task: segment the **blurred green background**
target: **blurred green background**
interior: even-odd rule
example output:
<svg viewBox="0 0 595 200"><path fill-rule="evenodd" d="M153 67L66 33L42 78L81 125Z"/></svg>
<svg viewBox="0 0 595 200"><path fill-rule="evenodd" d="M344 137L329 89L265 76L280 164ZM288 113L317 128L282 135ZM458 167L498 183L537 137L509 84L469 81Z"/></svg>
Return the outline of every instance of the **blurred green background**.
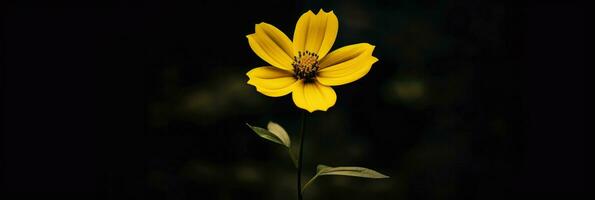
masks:
<svg viewBox="0 0 595 200"><path fill-rule="evenodd" d="M28 7L7 11L5 23L6 64L20 67L6 69L4 101L6 134L3 181L6 190L26 194L36 190L52 194L91 191L107 199L295 199L295 170L283 147L257 137L244 123L265 127L269 120L284 126L297 145L300 113L289 96L274 99L260 94L247 83L246 71L266 64L251 51L245 36L253 32L255 23L266 22L274 25L291 37L297 18L307 10L333 10L339 19L339 34L333 49L365 41L376 46L374 54L379 60L365 77L351 84L336 87L338 102L327 112L316 112L308 116L307 133L304 154L304 172L307 179L313 175L317 164L369 167L390 176L390 179L375 180L346 177L323 176L305 192L305 199L500 199L512 196L527 197L549 191L577 195L583 190L582 140L580 135L567 135L581 131L581 116L571 112L583 109L576 95L582 96L581 71L540 68L546 65L577 66L576 60L556 58L576 54L552 53L545 47L578 44L584 36L575 31L563 38L572 42L554 42L550 36L581 28L580 15L571 15L577 7L553 5L542 6L524 2L492 1L399 0L393 1L336 0L332 1L188 1L182 2L134 1L78 7L49 9ZM566 15L550 15L555 8ZM549 130L561 131L553 136L544 133ZM43 119L33 124L30 115ZM543 114L553 114L559 118L551 119ZM566 108L556 108L559 102Z"/></svg>

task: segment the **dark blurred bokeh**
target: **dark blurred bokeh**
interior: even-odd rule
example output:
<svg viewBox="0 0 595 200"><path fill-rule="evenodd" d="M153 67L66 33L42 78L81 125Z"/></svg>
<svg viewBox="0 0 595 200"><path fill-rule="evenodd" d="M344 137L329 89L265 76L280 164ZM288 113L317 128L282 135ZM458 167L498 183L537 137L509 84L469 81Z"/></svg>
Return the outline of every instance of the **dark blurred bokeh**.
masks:
<svg viewBox="0 0 595 200"><path fill-rule="evenodd" d="M245 35L252 33L255 24L263 21L273 24L291 36L298 17L308 9L334 10L340 21L339 34L334 48L365 41L377 46L374 55L380 59L367 76L353 83L337 87L338 101L328 112L316 112L308 119L305 155L305 175L310 178L317 164L366 166L389 175L391 179L375 180L341 177L323 177L306 192L306 199L484 199L558 197L573 199L586 193L586 143L584 138L586 5L574 3L557 4L497 1L378 1L349 0L316 2L272 1L199 1L171 2L149 1L90 4L72 3L55 4L23 2L2 6L2 161L2 196L50 195L111 199L295 199L295 172L288 157L281 147L257 137L244 124L263 126L270 120L283 124L296 144L300 113L289 97L271 98L261 95L246 83L248 70L266 64L249 49Z"/></svg>

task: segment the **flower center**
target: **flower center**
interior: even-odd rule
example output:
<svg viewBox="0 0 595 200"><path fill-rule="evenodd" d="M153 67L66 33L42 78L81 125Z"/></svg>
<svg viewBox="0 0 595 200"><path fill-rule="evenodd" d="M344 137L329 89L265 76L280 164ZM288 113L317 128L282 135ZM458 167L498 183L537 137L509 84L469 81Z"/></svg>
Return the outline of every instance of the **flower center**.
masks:
<svg viewBox="0 0 595 200"><path fill-rule="evenodd" d="M318 59L318 55L315 53L307 51L304 52L298 51L298 56L294 56L294 60L292 64L294 71L295 76L299 79L304 79L305 81L309 81L313 79L315 76L319 67Z"/></svg>

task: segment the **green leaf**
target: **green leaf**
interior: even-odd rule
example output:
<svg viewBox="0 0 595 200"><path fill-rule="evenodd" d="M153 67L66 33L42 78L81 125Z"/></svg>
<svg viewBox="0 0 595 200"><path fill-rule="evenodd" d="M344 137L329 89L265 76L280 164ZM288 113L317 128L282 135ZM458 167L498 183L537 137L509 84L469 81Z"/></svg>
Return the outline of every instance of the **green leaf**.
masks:
<svg viewBox="0 0 595 200"><path fill-rule="evenodd" d="M287 133L282 126L274 122L270 121L267 126L268 131L272 133L279 138L284 145L289 148L290 146L290 139Z"/></svg>
<svg viewBox="0 0 595 200"><path fill-rule="evenodd" d="M390 177L368 168L360 167L331 167L324 165L318 165L317 168L317 173L319 176L330 175L336 175L349 176L367 178L372 178L376 179L383 178L390 178Z"/></svg>
<svg viewBox="0 0 595 200"><path fill-rule="evenodd" d="M332 167L324 165L317 165L317 174L308 181L303 187L301 192L303 193L308 186L314 182L319 176L332 175L337 175L348 176L368 178L380 179L381 178L390 178L390 177L373 170L367 168L359 167Z"/></svg>
<svg viewBox="0 0 595 200"><path fill-rule="evenodd" d="M274 132L271 131L260 127L252 126L250 124L246 123L246 125L250 128L258 135L263 138L268 140L285 146L289 148L290 144L289 143L289 137L288 137L286 132L278 124L274 125L272 125L274 127L273 130ZM270 127L272 122L268 122ZM279 130L283 130L282 132Z"/></svg>
<svg viewBox="0 0 595 200"><path fill-rule="evenodd" d="M295 167L297 168L297 160L292 151L290 145L290 138L284 128L278 124L274 122L270 121L267 125L267 129L261 128L262 127L251 126L250 124L246 123L246 125L250 128L258 135L263 138L276 143L283 145L288 148L287 149L288 153Z"/></svg>

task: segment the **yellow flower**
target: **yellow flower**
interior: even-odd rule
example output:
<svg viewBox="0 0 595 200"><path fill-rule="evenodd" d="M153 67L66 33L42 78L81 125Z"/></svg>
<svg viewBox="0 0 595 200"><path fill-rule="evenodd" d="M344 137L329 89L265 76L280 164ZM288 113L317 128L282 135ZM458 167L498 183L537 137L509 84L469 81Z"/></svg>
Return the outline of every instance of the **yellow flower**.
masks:
<svg viewBox="0 0 595 200"><path fill-rule="evenodd" d="M249 78L248 84L255 86L258 92L271 97L279 97L292 93L292 98L297 107L313 112L317 110L325 111L336 103L336 92L330 86L343 85L358 80L369 72L370 68L378 59L372 56L374 46L367 43L362 43L350 45L337 49L328 54L336 38L338 30L338 20L333 11L325 12L321 9L316 15L311 10L301 16L296 25L292 41L282 32L274 26L263 22L255 25L255 33L247 35L248 41L251 48L258 56L272 66L255 67L246 74Z"/></svg>

